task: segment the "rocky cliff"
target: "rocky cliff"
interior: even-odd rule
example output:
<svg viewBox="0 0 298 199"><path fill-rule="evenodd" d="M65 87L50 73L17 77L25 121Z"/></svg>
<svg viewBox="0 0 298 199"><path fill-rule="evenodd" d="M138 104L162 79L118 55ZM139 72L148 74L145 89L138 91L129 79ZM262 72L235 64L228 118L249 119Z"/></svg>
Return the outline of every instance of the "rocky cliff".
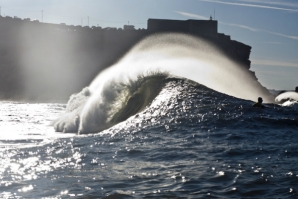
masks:
<svg viewBox="0 0 298 199"><path fill-rule="evenodd" d="M102 70L119 60L132 46L148 35L167 32L178 32L188 34L205 38L217 46L229 57L239 63L239 66L244 67L248 70L250 66L249 58L251 47L236 41L231 40L229 36L224 35L217 32L217 21L211 20L189 20L185 21L171 20L149 19L147 29L142 29L136 30L131 26L125 26L124 29L93 27L69 26L62 24L50 24L24 19L5 17L0 17L0 99L5 100L15 100L38 101L44 102L49 101L66 101L71 94L77 92L90 83L95 76Z"/></svg>

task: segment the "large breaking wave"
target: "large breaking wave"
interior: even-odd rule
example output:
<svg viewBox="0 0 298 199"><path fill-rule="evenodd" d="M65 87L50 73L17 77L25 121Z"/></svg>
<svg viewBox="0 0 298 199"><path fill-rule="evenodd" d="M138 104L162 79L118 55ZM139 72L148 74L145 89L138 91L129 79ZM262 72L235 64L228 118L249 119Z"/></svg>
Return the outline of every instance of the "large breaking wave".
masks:
<svg viewBox="0 0 298 199"><path fill-rule="evenodd" d="M143 110L159 93L165 83L173 77L181 77L189 79L220 92L240 98L250 100L255 100L261 96L265 102L274 102L274 98L256 79L253 73L229 59L213 45L199 38L180 34L162 34L149 37L139 43L117 63L100 73L89 86L83 89L80 93L72 95L68 103L65 114L55 121L54 126L56 131L73 132L77 132L81 134L99 132L112 126Z"/></svg>

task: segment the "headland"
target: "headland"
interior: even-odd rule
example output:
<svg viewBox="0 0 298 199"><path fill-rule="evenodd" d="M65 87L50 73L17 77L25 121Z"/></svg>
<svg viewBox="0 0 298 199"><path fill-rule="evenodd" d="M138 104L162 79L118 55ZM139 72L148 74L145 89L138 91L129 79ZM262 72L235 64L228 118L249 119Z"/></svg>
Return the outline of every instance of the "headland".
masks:
<svg viewBox="0 0 298 199"><path fill-rule="evenodd" d="M133 46L141 40L150 35L162 33L182 33L206 39L221 50L226 56L239 63L239 67L243 67L247 70L251 69L249 59L251 47L240 42L231 40L230 36L218 32L218 22L215 20L184 20L148 19L147 25L147 29L135 29L133 25L126 25L122 28L85 27L62 24L58 24L42 23L28 19L24 19L7 17L0 17L0 100L20 100L45 102L50 101L66 101L71 94L79 91L91 82L98 73L116 62ZM253 72L250 71L251 75L255 76Z"/></svg>

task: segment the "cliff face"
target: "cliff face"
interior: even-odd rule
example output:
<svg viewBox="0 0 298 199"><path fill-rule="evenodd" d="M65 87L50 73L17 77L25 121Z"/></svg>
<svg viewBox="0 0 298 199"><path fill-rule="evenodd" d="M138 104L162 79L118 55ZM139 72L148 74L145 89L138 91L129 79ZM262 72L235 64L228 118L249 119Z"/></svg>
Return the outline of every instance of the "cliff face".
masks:
<svg viewBox="0 0 298 199"><path fill-rule="evenodd" d="M250 68L249 56L251 47L236 41L232 41L229 36L217 33L217 21L210 21L190 20L184 21L148 19L148 28L145 30L136 30L128 26L123 29L108 28L104 29L96 27L67 26L63 24L49 24L29 21L25 20L0 17L0 100L7 100L50 101L62 101L67 100L70 95L75 92L79 92L82 88L89 84L98 73L118 60L135 44L148 35L165 32L180 32L197 36L203 37L217 46L228 56L239 63L244 67L248 69Z"/></svg>

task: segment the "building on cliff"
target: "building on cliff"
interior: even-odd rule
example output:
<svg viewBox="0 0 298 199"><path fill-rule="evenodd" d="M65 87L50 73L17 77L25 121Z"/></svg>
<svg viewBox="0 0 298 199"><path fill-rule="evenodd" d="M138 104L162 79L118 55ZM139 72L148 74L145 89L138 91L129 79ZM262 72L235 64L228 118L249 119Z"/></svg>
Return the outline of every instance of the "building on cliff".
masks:
<svg viewBox="0 0 298 199"><path fill-rule="evenodd" d="M224 34L218 33L218 22L214 20L185 20L187 21L178 20L154 19L148 19L147 27L147 31L154 33L171 32L182 33L200 37L203 37L222 49L225 53L233 59L239 62L248 69L250 68L250 63L249 58L251 50L251 47L237 41L231 40L230 36Z"/></svg>
<svg viewBox="0 0 298 199"><path fill-rule="evenodd" d="M176 20L156 19L148 19L147 28L148 31L159 32L178 32L187 34L191 34L197 36L203 36L212 38L216 38L218 37L217 26L217 21L209 20L188 20L184 21L180 20Z"/></svg>
<svg viewBox="0 0 298 199"><path fill-rule="evenodd" d="M242 43L233 40L228 36L218 32L217 28L218 22L214 20L180 20L148 19L147 29L136 29L131 25L125 25L123 29L117 28L85 27L62 24L56 24L42 23L28 19L5 17L0 17L0 99L21 99L42 101L59 100L67 100L72 93L77 92L90 83L99 72L117 61L133 46L138 42L149 35L169 32L182 33L205 38L207 40L217 46L229 57L234 60L247 69L251 68L249 58L251 47Z"/></svg>

